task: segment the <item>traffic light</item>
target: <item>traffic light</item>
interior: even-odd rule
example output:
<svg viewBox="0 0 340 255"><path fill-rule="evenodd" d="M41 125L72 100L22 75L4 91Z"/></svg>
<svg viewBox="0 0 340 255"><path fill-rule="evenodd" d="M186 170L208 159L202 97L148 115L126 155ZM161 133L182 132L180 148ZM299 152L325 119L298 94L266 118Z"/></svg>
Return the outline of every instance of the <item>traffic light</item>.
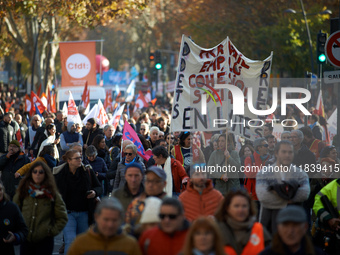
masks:
<svg viewBox="0 0 340 255"><path fill-rule="evenodd" d="M327 34L320 31L317 35L317 62L318 64L322 64L325 63L326 59L325 50L325 46L327 39Z"/></svg>
<svg viewBox="0 0 340 255"><path fill-rule="evenodd" d="M155 53L155 67L158 71L159 70L162 68L161 53L158 49Z"/></svg>
<svg viewBox="0 0 340 255"><path fill-rule="evenodd" d="M155 54L153 53L149 53L149 58L150 62L154 61L155 59Z"/></svg>

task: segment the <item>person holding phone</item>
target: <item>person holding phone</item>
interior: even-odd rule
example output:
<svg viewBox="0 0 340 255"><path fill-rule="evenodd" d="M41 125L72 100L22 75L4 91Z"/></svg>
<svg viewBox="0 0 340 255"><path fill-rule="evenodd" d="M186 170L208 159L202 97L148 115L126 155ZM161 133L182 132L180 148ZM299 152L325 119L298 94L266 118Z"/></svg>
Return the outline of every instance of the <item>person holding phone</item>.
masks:
<svg viewBox="0 0 340 255"><path fill-rule="evenodd" d="M64 252L66 255L70 245L78 234L85 232L93 221L93 216L95 204L95 198L102 195L102 189L101 185L92 169L85 167L82 163L82 156L78 151L71 149L64 154L62 158L66 164L61 165L53 169L53 173L57 173L55 176L58 188L66 205L68 220L63 232L64 236L65 244Z"/></svg>
<svg viewBox="0 0 340 255"><path fill-rule="evenodd" d="M28 229L25 223L21 213L18 207L14 203L10 201L9 196L5 193L5 188L2 182L0 180L0 248L1 254L11 255L15 255L14 249L14 245L17 245L25 241L26 237L28 233Z"/></svg>

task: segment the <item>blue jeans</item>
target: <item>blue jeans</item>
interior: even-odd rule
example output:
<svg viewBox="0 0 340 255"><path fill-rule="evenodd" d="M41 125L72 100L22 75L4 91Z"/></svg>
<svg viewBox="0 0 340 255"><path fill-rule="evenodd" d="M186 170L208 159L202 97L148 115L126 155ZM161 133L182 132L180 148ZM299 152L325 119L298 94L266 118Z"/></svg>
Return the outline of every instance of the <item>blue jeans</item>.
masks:
<svg viewBox="0 0 340 255"><path fill-rule="evenodd" d="M65 246L64 254L67 254L67 252L72 242L73 242L77 235L87 231L88 227L88 213L87 211L85 212L68 212L68 221L63 231Z"/></svg>

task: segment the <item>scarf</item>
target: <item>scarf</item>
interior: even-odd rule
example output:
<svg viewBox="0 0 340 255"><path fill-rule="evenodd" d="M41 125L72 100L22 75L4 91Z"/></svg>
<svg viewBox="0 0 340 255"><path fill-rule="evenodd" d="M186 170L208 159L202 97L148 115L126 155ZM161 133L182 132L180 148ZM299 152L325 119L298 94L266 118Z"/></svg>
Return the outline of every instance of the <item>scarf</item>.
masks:
<svg viewBox="0 0 340 255"><path fill-rule="evenodd" d="M164 188L164 192L166 192L168 197L172 197L173 189L173 181L171 167L171 159L172 158L168 157L165 162L163 171L164 170L166 174L166 187ZM157 167L162 168L162 166L161 165L157 165Z"/></svg>
<svg viewBox="0 0 340 255"><path fill-rule="evenodd" d="M30 183L28 192L31 197L36 198L47 198L52 201L54 201L54 199L50 191L47 190L45 186L35 185L37 184Z"/></svg>
<svg viewBox="0 0 340 255"><path fill-rule="evenodd" d="M243 248L248 242L249 238L249 231L252 227L256 220L256 219L257 218L253 217L244 222L239 222L235 220L234 220L230 217L226 217L226 221L228 225L232 228L234 235L236 243L240 243Z"/></svg>
<svg viewBox="0 0 340 255"><path fill-rule="evenodd" d="M45 154L44 153L43 157L46 161L49 167L52 169L56 166L57 162L57 160L53 157L51 155Z"/></svg>
<svg viewBox="0 0 340 255"><path fill-rule="evenodd" d="M55 139L55 135L51 136L48 136L41 144L37 155L39 156L40 153L44 147L44 146L49 145L53 145L54 147L54 153L55 159L59 159L59 153L57 148L55 144L54 143Z"/></svg>
<svg viewBox="0 0 340 255"><path fill-rule="evenodd" d="M312 129L311 130L317 125L317 122L313 123L315 124L311 124L308 126Z"/></svg>
<svg viewBox="0 0 340 255"><path fill-rule="evenodd" d="M262 156L260 155L259 151L256 150L256 154L257 152L260 156L261 161L263 162L267 159L268 155L269 154L266 154Z"/></svg>

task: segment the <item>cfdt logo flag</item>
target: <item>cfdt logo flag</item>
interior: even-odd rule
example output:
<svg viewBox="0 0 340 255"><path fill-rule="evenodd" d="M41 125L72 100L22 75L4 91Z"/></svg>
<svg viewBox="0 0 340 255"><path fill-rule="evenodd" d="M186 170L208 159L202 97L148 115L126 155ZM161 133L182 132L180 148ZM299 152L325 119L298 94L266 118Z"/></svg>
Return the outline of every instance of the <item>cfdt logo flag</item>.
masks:
<svg viewBox="0 0 340 255"><path fill-rule="evenodd" d="M96 77L95 46L95 42L61 42L59 45L61 62L62 70L62 86L83 86L87 80L89 85L96 85Z"/></svg>

